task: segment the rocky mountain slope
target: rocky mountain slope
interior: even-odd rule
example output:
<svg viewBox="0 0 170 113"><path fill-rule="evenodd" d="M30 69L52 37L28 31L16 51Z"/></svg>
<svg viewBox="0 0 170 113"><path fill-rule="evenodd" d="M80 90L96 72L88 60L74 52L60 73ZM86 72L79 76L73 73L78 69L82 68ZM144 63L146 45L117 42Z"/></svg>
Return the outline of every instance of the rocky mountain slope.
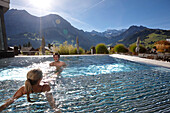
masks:
<svg viewBox="0 0 170 113"><path fill-rule="evenodd" d="M160 31L163 34L159 37L164 36L163 40L169 38L169 31L165 30L155 30L151 29L141 26L131 26L127 29L118 30L112 29L114 30L109 30L102 32L93 31L91 32L85 32L76 28L73 26L66 20L60 16L55 14L51 14L46 16L41 17L37 17L30 14L27 11L23 10L11 9L5 13L5 22L7 35L8 43L9 46L20 45L30 42L34 48L38 48L41 44L41 39L43 35L47 46L50 42L50 44L54 44L58 45L63 43L64 41L68 41L69 44L74 44L75 46L77 36L79 39L79 43L81 47L87 50L92 46L96 46L96 44L101 43L105 43L106 45L113 46L118 43L122 43L126 45L127 46L135 42L137 38L137 37L141 37L142 43L146 43L144 41L149 38L153 41L155 35L151 35L154 34L159 34ZM161 40L162 39L160 37L159 40ZM152 38L149 37L152 36Z"/></svg>

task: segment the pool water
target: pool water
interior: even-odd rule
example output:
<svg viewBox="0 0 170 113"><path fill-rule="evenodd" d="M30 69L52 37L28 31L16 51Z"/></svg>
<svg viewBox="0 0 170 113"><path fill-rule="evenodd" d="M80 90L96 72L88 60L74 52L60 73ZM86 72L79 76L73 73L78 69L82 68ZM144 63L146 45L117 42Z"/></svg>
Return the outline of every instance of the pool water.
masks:
<svg viewBox="0 0 170 113"><path fill-rule="evenodd" d="M149 112L170 112L170 69L166 68L149 65L145 64L137 63L111 57L107 55L100 56L67 56L61 57L61 61L64 61L67 65L67 66L62 73L62 77L56 80L57 84L51 86L52 88L53 97L55 98L56 104L63 112L128 112L132 113L134 112L138 113ZM4 103L6 99L10 98L15 92L18 88L24 84L24 80L26 80L26 73L30 70L36 68L40 68L43 72L45 77L53 76L54 67L49 67L49 63L53 61L53 57L15 57L17 58L3 59L0 60L0 106ZM27 102L25 95L17 100L6 109L2 112L27 112L29 109L29 112L53 112L48 103L44 93L37 94L33 94L31 95L36 102L32 103Z"/></svg>

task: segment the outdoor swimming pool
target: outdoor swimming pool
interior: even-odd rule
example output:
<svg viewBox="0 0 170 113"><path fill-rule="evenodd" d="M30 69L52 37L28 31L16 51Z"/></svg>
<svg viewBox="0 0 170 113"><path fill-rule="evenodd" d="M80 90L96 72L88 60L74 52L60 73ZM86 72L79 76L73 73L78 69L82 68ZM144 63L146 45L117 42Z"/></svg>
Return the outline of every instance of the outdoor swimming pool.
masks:
<svg viewBox="0 0 170 113"><path fill-rule="evenodd" d="M137 63L111 57L107 55L103 55L99 56L69 56L61 57L61 61L66 62L67 66L62 73L62 78L58 79L58 84L52 87L52 92L57 104L63 112L135 112L139 113L148 112L170 112L170 69L166 68L143 64ZM24 80L26 79L26 75L28 71L34 68L40 68L46 76L52 76L53 70L55 69L54 67L50 68L49 63L53 61L53 57L15 57L17 58L0 59L0 106L4 103L6 99L12 97L15 92L20 86L24 84ZM2 112L28 112L53 112L49 105L47 101L44 93L30 95L37 101L34 103L28 103L25 96L24 96L17 100L11 105L6 109Z"/></svg>

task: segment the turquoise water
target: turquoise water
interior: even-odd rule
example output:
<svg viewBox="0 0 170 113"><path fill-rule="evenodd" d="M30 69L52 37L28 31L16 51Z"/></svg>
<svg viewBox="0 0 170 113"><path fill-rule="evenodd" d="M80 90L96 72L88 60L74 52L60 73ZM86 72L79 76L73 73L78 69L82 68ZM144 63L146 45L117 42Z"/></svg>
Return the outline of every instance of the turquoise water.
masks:
<svg viewBox="0 0 170 113"><path fill-rule="evenodd" d="M62 73L62 77L57 80L57 84L52 86L52 92L55 99L56 103L63 112L133 112L141 113L146 112L170 112L170 73L170 69L166 68L132 62L111 57L107 55L102 56L77 56L61 57L61 61L66 62L67 66ZM20 86L24 84L24 80L26 79L26 73L31 69L35 68L39 68L43 71L45 78L49 78L53 75L54 67L49 67L49 63L53 61L52 57L19 57L13 58L0 60L0 105L5 102L5 100L11 97ZM28 103L25 96L22 97L15 102L2 112L27 112L28 110L31 112L53 112L49 105L47 101L44 92L39 94L33 94L32 97L37 101L34 103Z"/></svg>

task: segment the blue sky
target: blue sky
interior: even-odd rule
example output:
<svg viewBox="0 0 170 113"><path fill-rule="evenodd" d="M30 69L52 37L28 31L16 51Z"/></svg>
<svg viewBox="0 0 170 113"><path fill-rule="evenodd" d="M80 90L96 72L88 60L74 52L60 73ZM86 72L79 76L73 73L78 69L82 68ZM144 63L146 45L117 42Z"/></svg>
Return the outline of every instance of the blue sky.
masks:
<svg viewBox="0 0 170 113"><path fill-rule="evenodd" d="M132 25L145 26L149 28L151 28L158 29L156 28L170 30L170 0L10 0L10 9L14 8L17 9L27 10L30 14L37 16L44 16L50 14L58 14L69 22L75 27L79 29L81 29L85 31L89 31L94 30L102 32L108 29L126 29L130 27Z"/></svg>

